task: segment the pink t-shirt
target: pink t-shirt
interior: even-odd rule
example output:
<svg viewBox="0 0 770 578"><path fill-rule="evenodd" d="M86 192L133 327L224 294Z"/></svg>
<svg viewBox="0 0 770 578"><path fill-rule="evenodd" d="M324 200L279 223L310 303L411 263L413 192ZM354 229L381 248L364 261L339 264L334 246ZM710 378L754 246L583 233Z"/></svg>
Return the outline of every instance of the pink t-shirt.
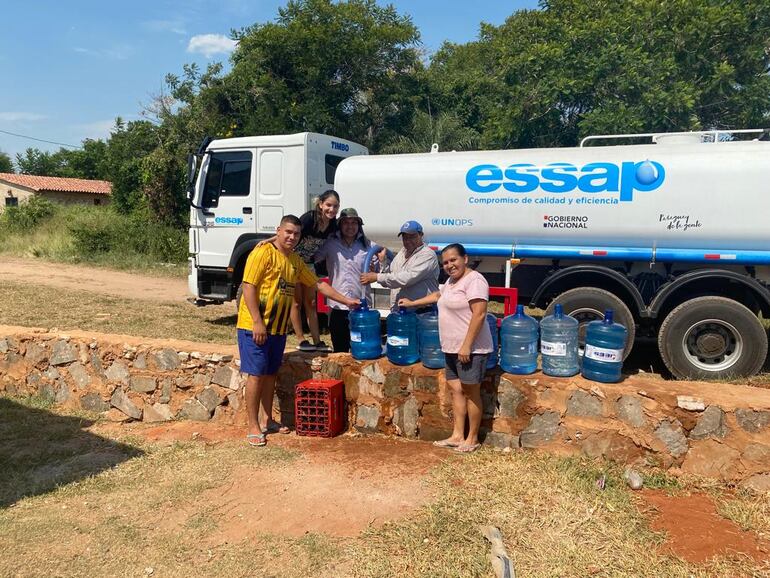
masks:
<svg viewBox="0 0 770 578"><path fill-rule="evenodd" d="M465 339L472 316L469 301L476 299L489 300L489 286L485 278L478 272L472 270L455 283L450 278L440 289L441 295L438 302L439 318L439 333L441 348L444 353L458 353ZM492 352L493 341L486 319L472 345L471 352L480 354Z"/></svg>

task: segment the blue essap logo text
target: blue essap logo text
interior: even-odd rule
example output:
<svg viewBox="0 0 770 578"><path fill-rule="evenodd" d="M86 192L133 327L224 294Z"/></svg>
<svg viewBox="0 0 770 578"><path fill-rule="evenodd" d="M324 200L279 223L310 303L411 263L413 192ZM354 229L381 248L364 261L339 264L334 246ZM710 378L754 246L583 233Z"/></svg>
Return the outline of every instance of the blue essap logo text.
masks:
<svg viewBox="0 0 770 578"><path fill-rule="evenodd" d="M216 217L213 221L217 224L231 224L238 225L243 224L244 220L240 217Z"/></svg>
<svg viewBox="0 0 770 578"><path fill-rule="evenodd" d="M494 193L502 188L504 192L524 194L538 191L557 194L578 191L584 193L619 193L619 201L632 201L635 192L648 192L659 188L665 179L665 169L660 163L647 160L640 162L627 161L619 164L595 162L578 167L569 163L552 163L542 166L526 163L511 164L504 169L494 164L483 164L472 167L466 174L466 186L475 193Z"/></svg>

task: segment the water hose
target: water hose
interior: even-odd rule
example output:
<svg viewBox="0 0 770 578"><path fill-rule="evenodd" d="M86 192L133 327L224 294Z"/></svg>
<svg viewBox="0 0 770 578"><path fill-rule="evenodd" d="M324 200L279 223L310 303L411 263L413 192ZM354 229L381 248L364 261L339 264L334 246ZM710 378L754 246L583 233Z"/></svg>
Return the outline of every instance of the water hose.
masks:
<svg viewBox="0 0 770 578"><path fill-rule="evenodd" d="M372 244L367 252L364 262L362 266L362 273L367 273L371 264L374 254L379 252L384 248L376 244ZM387 250L387 258L391 261L393 257L393 253L389 250Z"/></svg>

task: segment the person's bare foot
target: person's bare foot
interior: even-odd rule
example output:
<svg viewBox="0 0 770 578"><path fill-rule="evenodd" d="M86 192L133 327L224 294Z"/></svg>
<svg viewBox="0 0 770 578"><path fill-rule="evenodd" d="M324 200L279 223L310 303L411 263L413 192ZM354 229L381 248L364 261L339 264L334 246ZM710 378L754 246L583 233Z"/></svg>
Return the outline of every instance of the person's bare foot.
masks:
<svg viewBox="0 0 770 578"><path fill-rule="evenodd" d="M455 448L461 445L464 440L460 439L455 439L451 437L446 439L433 442L433 445L437 447L451 448Z"/></svg>

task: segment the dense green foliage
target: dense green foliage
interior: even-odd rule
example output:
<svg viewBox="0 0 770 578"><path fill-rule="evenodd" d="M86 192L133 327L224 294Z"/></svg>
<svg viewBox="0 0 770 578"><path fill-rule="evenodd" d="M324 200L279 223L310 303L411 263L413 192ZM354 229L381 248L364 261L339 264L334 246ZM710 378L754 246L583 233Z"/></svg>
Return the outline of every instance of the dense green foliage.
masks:
<svg viewBox="0 0 770 578"><path fill-rule="evenodd" d="M13 163L10 157L6 152L0 151L0 173L10 173L14 172L14 168Z"/></svg>
<svg viewBox="0 0 770 578"><path fill-rule="evenodd" d="M48 200L42 197L36 196L32 196L28 201L18 206L6 207L3 213L0 213L0 224L5 231L21 232L32 229L38 226L40 223L49 218L55 213L56 206Z"/></svg>
<svg viewBox="0 0 770 578"><path fill-rule="evenodd" d="M145 112L150 119L126 123L118 119L108 141L84 141L82 150L45 153L32 148L15 160L20 172L112 180L114 206L120 213L183 229L186 219L186 202L183 195L185 158L206 134L223 137L317 131L361 142L375 152L426 152L434 141L443 149L573 146L586 134L762 127L770 113L770 0L626 0L542 0L539 9L514 12L501 26L483 24L478 40L462 45L447 43L428 61L421 49L419 32L408 16L369 0L289 0L274 21L232 31L237 44L227 73L219 62L202 71L195 65L185 66L181 75L167 76L168 93L158 96Z"/></svg>
<svg viewBox="0 0 770 578"><path fill-rule="evenodd" d="M160 224L149 218L145 211L137 210L128 215L119 213L112 208L86 205L63 205L52 203L43 198L34 196L29 201L16 207L10 207L0 214L0 245L4 252L22 255L30 254L55 260L101 264L119 268L144 268L163 263L184 263L187 258L188 244L186 232L178 228Z"/></svg>
<svg viewBox="0 0 770 578"><path fill-rule="evenodd" d="M480 40L466 45L446 45L433 59L430 74L440 108L453 111L481 134L484 147L574 146L586 134L762 127L770 106L770 81L767 50L770 37L770 4L767 0L729 1L693 0L632 0L618 3L605 0L543 0L541 10L516 12L501 27L483 26Z"/></svg>

